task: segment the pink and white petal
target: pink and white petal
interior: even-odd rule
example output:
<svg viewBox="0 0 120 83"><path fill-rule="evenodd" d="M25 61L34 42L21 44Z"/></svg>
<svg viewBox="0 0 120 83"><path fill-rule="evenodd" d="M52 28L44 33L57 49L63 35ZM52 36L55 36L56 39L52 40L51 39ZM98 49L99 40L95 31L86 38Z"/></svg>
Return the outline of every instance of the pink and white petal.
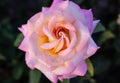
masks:
<svg viewBox="0 0 120 83"><path fill-rule="evenodd" d="M87 70L87 66L85 62L86 61L81 61L72 74L75 75L80 76L84 76L86 74Z"/></svg>
<svg viewBox="0 0 120 83"><path fill-rule="evenodd" d="M46 49L51 49L55 47L58 43L60 40L59 38L59 40L55 40L55 41L43 44L40 45L41 48Z"/></svg>
<svg viewBox="0 0 120 83"><path fill-rule="evenodd" d="M64 62L64 63L60 65L55 69L51 72L55 73L57 75L63 75L68 74L74 71L75 67L73 63L72 65L71 62Z"/></svg>
<svg viewBox="0 0 120 83"><path fill-rule="evenodd" d="M51 40L54 40L55 39L52 34L50 30L46 27L43 28L43 32L44 32L46 36L49 36L47 37Z"/></svg>
<svg viewBox="0 0 120 83"><path fill-rule="evenodd" d="M50 9L47 7L42 7L42 12L48 11Z"/></svg>
<svg viewBox="0 0 120 83"><path fill-rule="evenodd" d="M60 43L59 43L57 48L55 49L55 53L56 53L61 50L64 44L64 40L63 37L60 41Z"/></svg>
<svg viewBox="0 0 120 83"><path fill-rule="evenodd" d="M40 19L41 13L40 11L39 13L38 13L31 17L28 21L32 23L33 25L38 19L39 17Z"/></svg>
<svg viewBox="0 0 120 83"><path fill-rule="evenodd" d="M65 75L61 75L57 78L61 81L65 80L63 79L68 79L76 77L76 75L67 74Z"/></svg>
<svg viewBox="0 0 120 83"><path fill-rule="evenodd" d="M57 3L58 4L64 0L53 0L53 2L50 8L52 10L56 5L57 7Z"/></svg>
<svg viewBox="0 0 120 83"><path fill-rule="evenodd" d="M36 64L35 67L43 73L44 73L45 76L54 83L57 83L58 77L57 79L57 75L56 75L52 72L50 72L52 71L48 69L50 68L48 68L42 64L38 63L40 64Z"/></svg>
<svg viewBox="0 0 120 83"><path fill-rule="evenodd" d="M94 28L93 25L93 14L91 9L87 10L82 9L82 11L86 20L85 21L85 25L87 25L88 30L89 28L89 30L91 34Z"/></svg>
<svg viewBox="0 0 120 83"><path fill-rule="evenodd" d="M74 32L76 31L75 27L71 24L70 23L66 23L64 27L71 31L75 31Z"/></svg>
<svg viewBox="0 0 120 83"><path fill-rule="evenodd" d="M81 52L82 49L87 46L87 42L88 43L91 36L89 31L88 30L85 25L83 25L78 19L74 24L75 27L76 25L78 32L78 39L77 37L78 41L77 39L78 42L76 48L76 50L78 53Z"/></svg>
<svg viewBox="0 0 120 83"><path fill-rule="evenodd" d="M69 31L71 40L71 42L68 48L60 52L59 53L60 56L66 56L72 49L73 51L73 49L77 42L77 40L75 32L71 31Z"/></svg>
<svg viewBox="0 0 120 83"><path fill-rule="evenodd" d="M21 26L23 27L18 28L23 34L25 37L28 31L27 30L26 24L24 25Z"/></svg>
<svg viewBox="0 0 120 83"><path fill-rule="evenodd" d="M91 56L96 53L96 52L100 47L97 46L92 38L91 37L88 45L88 47L87 52L85 56L83 58L85 59Z"/></svg>
<svg viewBox="0 0 120 83"><path fill-rule="evenodd" d="M34 55L32 55L28 52L26 52L25 59L26 63L29 68L33 70L35 67L34 68L35 62L36 61L32 56Z"/></svg>
<svg viewBox="0 0 120 83"><path fill-rule="evenodd" d="M28 51L29 48L28 43L28 38L25 37L22 42L19 46L18 48L23 51L25 52Z"/></svg>
<svg viewBox="0 0 120 83"><path fill-rule="evenodd" d="M40 17L38 19L35 23L34 26L34 30L37 34L43 34L43 30L42 27L43 27L45 23L46 17L44 14L45 13L41 13ZM43 19L44 19L44 20L43 21ZM40 32L41 32L42 33L40 33Z"/></svg>
<svg viewBox="0 0 120 83"><path fill-rule="evenodd" d="M85 23L85 19L83 14L79 6L72 2L73 1L66 0L68 1L64 1L59 4L58 7L59 8L64 11L65 11L73 15L74 18L79 20L83 23Z"/></svg>

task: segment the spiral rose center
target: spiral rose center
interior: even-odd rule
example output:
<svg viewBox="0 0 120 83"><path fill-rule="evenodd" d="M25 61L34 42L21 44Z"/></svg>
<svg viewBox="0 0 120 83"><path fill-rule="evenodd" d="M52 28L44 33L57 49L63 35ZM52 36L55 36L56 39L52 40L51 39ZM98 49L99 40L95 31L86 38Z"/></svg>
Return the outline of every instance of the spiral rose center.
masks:
<svg viewBox="0 0 120 83"><path fill-rule="evenodd" d="M67 52L69 52L71 48L73 48L76 43L76 32L74 26L73 26L69 23L67 24L56 24L53 28L43 27L43 32L44 34L40 37L38 37L37 42L37 43L39 50L44 51L44 53L46 53L53 56L57 56L61 54L61 53L63 54L65 52L69 53Z"/></svg>
<svg viewBox="0 0 120 83"><path fill-rule="evenodd" d="M58 26L60 27L57 27L57 29L54 29L53 32L54 38L55 36L58 40L60 37L64 38L64 37L69 35L69 31L63 27L62 26Z"/></svg>

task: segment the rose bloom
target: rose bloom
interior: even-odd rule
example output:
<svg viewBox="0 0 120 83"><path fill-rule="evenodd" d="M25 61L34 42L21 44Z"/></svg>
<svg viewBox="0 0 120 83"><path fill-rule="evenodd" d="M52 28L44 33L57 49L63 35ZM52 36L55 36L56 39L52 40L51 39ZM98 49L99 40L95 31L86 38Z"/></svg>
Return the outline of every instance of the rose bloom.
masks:
<svg viewBox="0 0 120 83"><path fill-rule="evenodd" d="M99 47L96 45L91 36L92 33L96 25L99 21L98 20L94 21L93 20L93 15L91 9L89 10L82 9L77 5L71 1L67 0L66 1L60 0L54 0L50 8L44 7L43 6L42 11L34 15L33 17L28 20L27 24L23 25L22 26L22 27L18 29L23 33L24 37L23 41L22 42L19 47L19 49L23 50L26 54L25 53L25 58L27 66L31 69L35 69L35 68L41 71L48 79L54 83L58 82L56 81L71 78L78 76L84 76L87 70L87 65L85 62L85 60L96 52Z"/></svg>

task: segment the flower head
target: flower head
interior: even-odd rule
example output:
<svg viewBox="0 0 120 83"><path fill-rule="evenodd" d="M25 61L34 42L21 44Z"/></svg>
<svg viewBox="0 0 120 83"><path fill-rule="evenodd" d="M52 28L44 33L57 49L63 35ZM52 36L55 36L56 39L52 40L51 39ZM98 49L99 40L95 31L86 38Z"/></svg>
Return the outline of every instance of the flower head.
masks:
<svg viewBox="0 0 120 83"><path fill-rule="evenodd" d="M54 0L50 8L43 7L41 12L38 13L28 20L27 24L23 25L22 26L22 27L18 29L23 33L24 37L23 41L22 42L18 48L26 52L25 59L27 64L29 68L33 69L37 69L41 71L48 79L55 83L56 83L58 79L61 80L78 76L84 76L87 70L87 66L85 62L85 60L96 52L99 47L96 45L91 36L92 33L96 25L99 21L93 21L93 15L91 9L89 10L82 9L77 5L71 1L67 0L66 1L60 0Z"/></svg>

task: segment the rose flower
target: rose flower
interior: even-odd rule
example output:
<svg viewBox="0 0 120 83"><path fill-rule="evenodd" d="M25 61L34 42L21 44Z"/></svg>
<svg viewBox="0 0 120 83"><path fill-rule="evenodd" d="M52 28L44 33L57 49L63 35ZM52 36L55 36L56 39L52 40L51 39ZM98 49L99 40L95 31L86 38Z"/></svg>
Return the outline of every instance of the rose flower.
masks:
<svg viewBox="0 0 120 83"><path fill-rule="evenodd" d="M67 0L66 1L60 0L54 0L50 8L44 7L43 6L42 11L36 14L31 18L28 20L27 24L23 25L18 29L23 33L24 37L24 38L22 42L19 47L19 49L23 50L26 54L25 53L25 58L27 66L31 69L35 69L35 68L39 70L50 80L55 83L58 81L56 80L61 80L71 78L78 76L84 76L87 70L87 65L85 62L86 59L91 56L96 52L99 47L96 45L91 36L92 33L96 25L99 21L98 20L94 21L93 20L93 15L91 9L89 10L82 9L77 5L71 1Z"/></svg>

